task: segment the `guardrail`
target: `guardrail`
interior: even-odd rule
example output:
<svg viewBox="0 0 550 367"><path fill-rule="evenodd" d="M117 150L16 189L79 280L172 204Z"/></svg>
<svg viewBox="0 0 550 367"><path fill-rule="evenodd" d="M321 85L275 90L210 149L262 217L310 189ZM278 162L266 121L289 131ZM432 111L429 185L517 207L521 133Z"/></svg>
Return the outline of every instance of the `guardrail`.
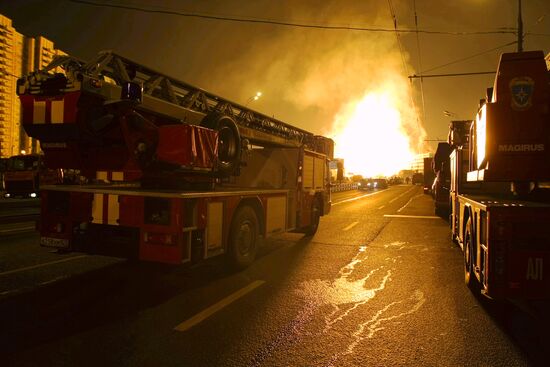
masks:
<svg viewBox="0 0 550 367"><path fill-rule="evenodd" d="M341 184L334 184L331 188L331 192L339 192L353 190L357 189L358 185L357 183L343 183Z"/></svg>

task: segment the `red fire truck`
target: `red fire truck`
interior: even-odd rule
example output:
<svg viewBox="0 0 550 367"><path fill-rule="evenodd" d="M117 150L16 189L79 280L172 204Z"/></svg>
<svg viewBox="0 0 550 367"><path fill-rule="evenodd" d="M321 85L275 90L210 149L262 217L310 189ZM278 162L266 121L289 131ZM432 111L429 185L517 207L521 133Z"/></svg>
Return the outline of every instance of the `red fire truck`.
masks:
<svg viewBox="0 0 550 367"><path fill-rule="evenodd" d="M23 108L23 125L28 135L40 140L47 167L80 170L80 184L42 186L40 234L42 246L173 264L193 262L223 254L237 267L245 267L254 260L260 238L287 231L301 232L311 236L316 232L320 217L331 211L329 163L333 153L333 141L264 115L146 67L112 52L102 52L89 63L69 57L57 58L51 65L18 81L18 92ZM51 73L57 67L61 67L65 73Z"/></svg>
<svg viewBox="0 0 550 367"><path fill-rule="evenodd" d="M506 53L501 56L494 87L487 90L487 98L481 101L479 111L469 130L460 128L461 124L451 125L449 142L453 149L450 155L451 181L451 228L453 237L463 249L465 281L472 289L492 298L538 299L550 297L550 274L545 273L550 263L550 195L547 183L550 179L550 116L549 112L550 102L549 72L545 63L544 54L540 51Z"/></svg>

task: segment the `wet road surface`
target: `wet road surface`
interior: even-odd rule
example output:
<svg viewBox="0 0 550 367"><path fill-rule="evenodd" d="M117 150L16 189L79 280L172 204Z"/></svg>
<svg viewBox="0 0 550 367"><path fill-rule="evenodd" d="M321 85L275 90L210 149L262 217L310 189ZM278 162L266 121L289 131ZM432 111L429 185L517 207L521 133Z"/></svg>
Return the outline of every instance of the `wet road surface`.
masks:
<svg viewBox="0 0 550 367"><path fill-rule="evenodd" d="M311 240L296 234L285 234L267 241L257 261L247 270L237 273L226 272L218 258L191 269L135 264L115 259L77 254L56 254L35 247L37 236L33 233L1 238L0 245L0 350L9 366L315 366L516 366L544 365L549 359L542 324L510 304L497 304L471 294L463 282L462 253L450 240L448 223L434 215L430 197L422 194L421 186L402 185L375 192L336 193L331 214L322 218L319 230Z"/></svg>

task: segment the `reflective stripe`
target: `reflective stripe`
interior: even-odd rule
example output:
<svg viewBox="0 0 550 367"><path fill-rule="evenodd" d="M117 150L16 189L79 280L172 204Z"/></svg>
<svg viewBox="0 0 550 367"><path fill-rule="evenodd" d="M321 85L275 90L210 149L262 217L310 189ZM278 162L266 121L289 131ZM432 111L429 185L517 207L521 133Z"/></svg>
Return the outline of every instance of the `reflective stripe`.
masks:
<svg viewBox="0 0 550 367"><path fill-rule="evenodd" d="M108 195L108 209L107 224L114 225L119 225L118 221L119 217L119 212L120 212L119 208L118 195Z"/></svg>
<svg viewBox="0 0 550 367"><path fill-rule="evenodd" d="M94 196L92 204L92 215L93 219L92 222L100 224L103 223L103 195L105 194L94 194Z"/></svg>
<svg viewBox="0 0 550 367"><path fill-rule="evenodd" d="M120 209L118 199L120 195L100 194L94 194L92 205L92 223L100 224L119 225L118 221L120 216Z"/></svg>
<svg viewBox="0 0 550 367"><path fill-rule="evenodd" d="M34 101L33 108L33 123L36 124L41 124L45 123L46 111L46 101Z"/></svg>
<svg viewBox="0 0 550 367"><path fill-rule="evenodd" d="M112 181L123 181L124 179L124 173L121 171L114 171L111 173L112 179Z"/></svg>
<svg viewBox="0 0 550 367"><path fill-rule="evenodd" d="M96 174L96 179L106 181L108 181L108 178L107 171L97 171Z"/></svg>
<svg viewBox="0 0 550 367"><path fill-rule="evenodd" d="M62 100L58 101L52 101L51 104L51 123L55 124L58 123L63 123L64 121L64 102L65 101Z"/></svg>

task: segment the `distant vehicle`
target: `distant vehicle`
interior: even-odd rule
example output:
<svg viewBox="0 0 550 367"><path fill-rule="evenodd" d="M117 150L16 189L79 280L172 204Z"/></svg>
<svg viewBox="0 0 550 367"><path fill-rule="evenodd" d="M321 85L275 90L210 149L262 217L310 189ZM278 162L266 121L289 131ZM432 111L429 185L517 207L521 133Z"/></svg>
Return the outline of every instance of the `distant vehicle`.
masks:
<svg viewBox="0 0 550 367"><path fill-rule="evenodd" d="M388 188L388 183L386 179L378 178L376 179L364 179L360 181L358 185L358 189L363 190L385 189Z"/></svg>
<svg viewBox="0 0 550 367"><path fill-rule="evenodd" d="M412 177L412 183L413 185L417 185L418 184L423 185L424 181L424 175L421 173L414 173Z"/></svg>
<svg viewBox="0 0 550 367"><path fill-rule="evenodd" d="M10 158L0 158L0 182L1 186L0 189L3 190L4 190L4 182L3 178L4 176L4 172L6 171L9 159Z"/></svg>
<svg viewBox="0 0 550 367"><path fill-rule="evenodd" d="M435 214L445 219L448 219L450 207L450 187L451 183L450 170L450 162L449 157L451 150L450 144L446 142L440 142L436 150L432 163L433 171L435 172L436 176L433 182L432 189L432 195L434 199Z"/></svg>
<svg viewBox="0 0 550 367"><path fill-rule="evenodd" d="M388 184L391 185L396 185L401 184L403 183L403 179L401 177L397 176L393 176L389 179Z"/></svg>
<svg viewBox="0 0 550 367"><path fill-rule="evenodd" d="M372 190L373 188L373 183L371 179L363 179L358 182L358 189L361 190Z"/></svg>
<svg viewBox="0 0 550 367"><path fill-rule="evenodd" d="M18 155L10 157L7 161L3 177L3 186L5 191L4 196L8 198L19 196L22 197L29 197L34 198L38 196L40 184L54 184L62 182L63 176L61 169L50 169L46 168L40 155L33 154L27 155Z"/></svg>
<svg viewBox="0 0 550 367"><path fill-rule="evenodd" d="M426 157L423 162L424 166L424 177L423 175L424 182L424 186L423 188L424 194L431 194L432 192L432 185L435 178L435 174L432 165L433 167L433 158L431 157Z"/></svg>
<svg viewBox="0 0 550 367"><path fill-rule="evenodd" d="M374 188L377 189L384 189L388 188L388 181L385 179L381 178L377 178L372 180Z"/></svg>
<svg viewBox="0 0 550 367"><path fill-rule="evenodd" d="M449 164L448 160L441 170L438 171L435 178L431 189L434 200L435 214L445 219L447 219L449 215L450 204L449 203L450 186L451 182Z"/></svg>

